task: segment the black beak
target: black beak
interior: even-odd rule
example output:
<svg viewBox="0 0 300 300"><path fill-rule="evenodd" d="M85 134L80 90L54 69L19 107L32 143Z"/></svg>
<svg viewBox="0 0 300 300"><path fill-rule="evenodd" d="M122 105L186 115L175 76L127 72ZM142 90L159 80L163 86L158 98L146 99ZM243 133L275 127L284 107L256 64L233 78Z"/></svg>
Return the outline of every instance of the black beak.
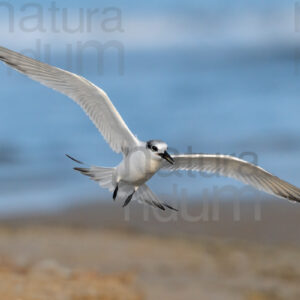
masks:
<svg viewBox="0 0 300 300"><path fill-rule="evenodd" d="M164 159L167 160L170 164L174 164L174 159L169 155L170 154L166 151L163 153L158 154Z"/></svg>

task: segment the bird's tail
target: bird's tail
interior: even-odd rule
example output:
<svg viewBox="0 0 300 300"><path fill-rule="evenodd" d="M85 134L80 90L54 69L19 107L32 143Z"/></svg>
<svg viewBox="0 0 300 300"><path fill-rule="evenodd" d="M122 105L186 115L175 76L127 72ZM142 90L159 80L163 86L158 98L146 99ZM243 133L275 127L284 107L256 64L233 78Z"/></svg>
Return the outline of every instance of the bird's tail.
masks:
<svg viewBox="0 0 300 300"><path fill-rule="evenodd" d="M99 185L103 187L103 188L107 188L109 191L113 192L113 191L115 187L115 168L111 168L96 166L92 166L90 167L83 168L79 167L75 167L74 170L78 171L82 174L88 176L93 180L99 183ZM82 162L68 155L66 155L67 157L80 164L84 164Z"/></svg>

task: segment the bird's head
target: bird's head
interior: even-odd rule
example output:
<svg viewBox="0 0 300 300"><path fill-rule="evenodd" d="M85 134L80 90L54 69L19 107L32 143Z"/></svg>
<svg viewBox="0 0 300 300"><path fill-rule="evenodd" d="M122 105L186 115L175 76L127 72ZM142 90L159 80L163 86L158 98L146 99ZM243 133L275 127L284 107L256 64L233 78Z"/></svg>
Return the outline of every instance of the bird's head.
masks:
<svg viewBox="0 0 300 300"><path fill-rule="evenodd" d="M174 164L174 160L167 151L168 147L168 146L165 142L158 140L151 140L146 143L147 150L148 148L154 156L159 157L162 159L164 159L167 161L171 164Z"/></svg>

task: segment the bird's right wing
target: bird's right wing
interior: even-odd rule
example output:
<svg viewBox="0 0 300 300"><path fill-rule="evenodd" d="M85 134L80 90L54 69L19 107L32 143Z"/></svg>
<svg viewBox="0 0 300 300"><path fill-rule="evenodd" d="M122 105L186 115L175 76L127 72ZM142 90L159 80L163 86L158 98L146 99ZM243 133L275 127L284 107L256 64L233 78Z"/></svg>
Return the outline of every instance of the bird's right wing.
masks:
<svg viewBox="0 0 300 300"><path fill-rule="evenodd" d="M300 202L300 189L277 177L271 174L260 167L232 156L226 155L202 154L181 154L179 155L171 155L174 160L174 165L165 162L162 168L172 170L188 170L211 173L215 173L238 180L265 192L295 201Z"/></svg>
<svg viewBox="0 0 300 300"><path fill-rule="evenodd" d="M2 47L0 47L0 59L12 68L45 85L66 95L74 100L86 113L94 124L98 129L114 151L118 153L122 152L126 153L129 148L137 146L139 142L129 129L116 109L111 102L109 98L103 90L93 84L89 81L82 77L67 71L51 66Z"/></svg>

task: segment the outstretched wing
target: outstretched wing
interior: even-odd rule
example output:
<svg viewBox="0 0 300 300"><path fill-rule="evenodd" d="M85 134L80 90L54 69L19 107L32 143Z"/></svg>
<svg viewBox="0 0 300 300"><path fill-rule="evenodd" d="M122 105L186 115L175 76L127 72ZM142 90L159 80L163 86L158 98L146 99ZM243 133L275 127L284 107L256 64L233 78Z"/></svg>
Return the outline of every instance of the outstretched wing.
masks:
<svg viewBox="0 0 300 300"><path fill-rule="evenodd" d="M138 190L134 193L133 198L133 199L138 201L139 202L146 203L154 207L157 207L163 210L165 210L165 208L169 208L169 209L177 211L177 209L173 208L173 207L166 203L160 202L160 200L158 198L145 183L138 188Z"/></svg>
<svg viewBox="0 0 300 300"><path fill-rule="evenodd" d="M116 109L111 102L109 98L104 91L87 80L80 76L35 60L0 46L0 60L1 60L16 70L39 82L72 98L86 113L94 124L98 129L114 151L118 153L122 152L127 153L128 148L138 146L138 140L129 129Z"/></svg>
<svg viewBox="0 0 300 300"><path fill-rule="evenodd" d="M243 160L231 156L225 155L195 154L183 154L179 155L173 155L174 163L173 165L166 163L163 166L164 169L175 170L192 170L201 172L218 173L227 177L233 178L265 192L295 201L300 202L300 189L290 184L271 174L260 167Z"/></svg>

